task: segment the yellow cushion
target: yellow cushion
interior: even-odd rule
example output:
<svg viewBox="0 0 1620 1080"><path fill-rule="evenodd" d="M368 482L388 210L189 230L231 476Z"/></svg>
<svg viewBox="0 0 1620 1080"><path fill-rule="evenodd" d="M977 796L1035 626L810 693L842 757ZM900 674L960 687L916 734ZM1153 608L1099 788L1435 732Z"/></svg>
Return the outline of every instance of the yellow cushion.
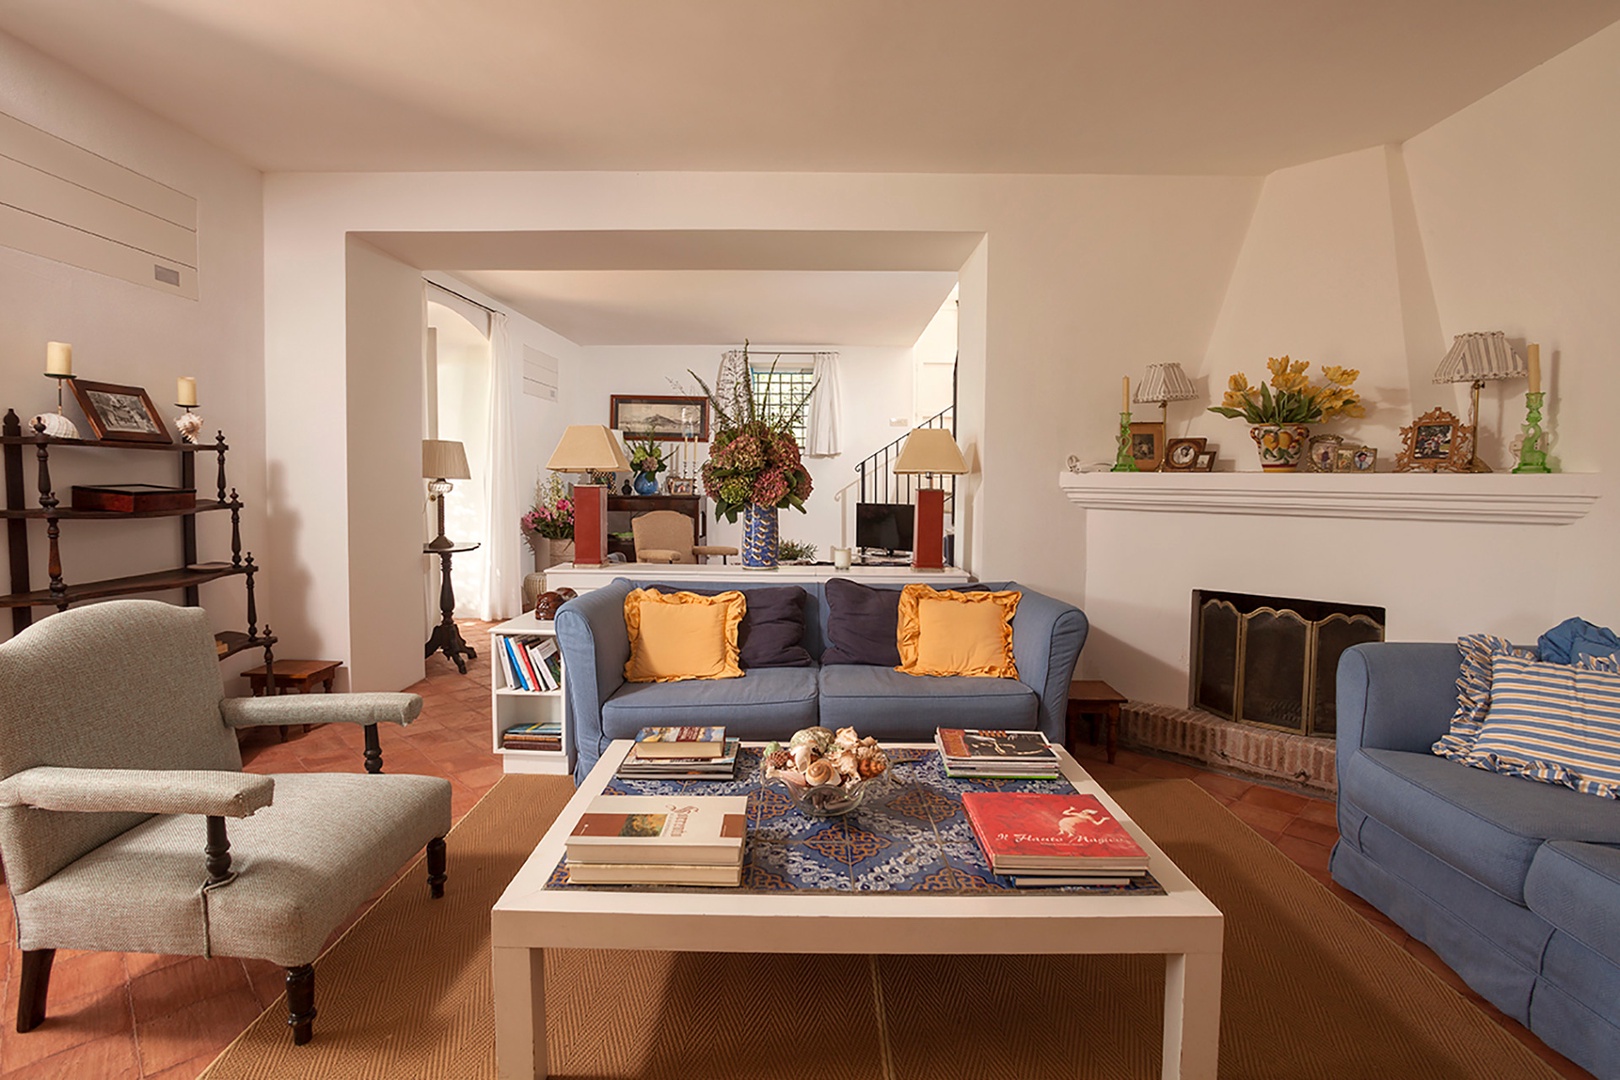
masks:
<svg viewBox="0 0 1620 1080"><path fill-rule="evenodd" d="M627 682L655 682L742 677L739 661L738 632L747 604L740 591L729 591L710 597L687 592L665 593L651 588L632 590L625 598L624 610L631 655L624 668Z"/></svg>
<svg viewBox="0 0 1620 1080"><path fill-rule="evenodd" d="M895 670L912 675L955 675L1018 678L1012 649L1013 631L1011 625L1022 595L1017 591L963 593L952 590L939 591L921 583L903 588L898 609L898 645L901 663Z"/></svg>

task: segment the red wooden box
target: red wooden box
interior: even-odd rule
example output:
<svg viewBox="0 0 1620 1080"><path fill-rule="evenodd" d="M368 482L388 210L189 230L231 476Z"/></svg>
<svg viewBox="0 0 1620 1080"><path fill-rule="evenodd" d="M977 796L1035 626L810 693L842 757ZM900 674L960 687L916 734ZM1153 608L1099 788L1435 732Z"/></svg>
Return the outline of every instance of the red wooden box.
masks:
<svg viewBox="0 0 1620 1080"><path fill-rule="evenodd" d="M71 490L71 507L76 510L135 512L194 508L196 500L195 489L145 484L116 484L118 485L73 486Z"/></svg>

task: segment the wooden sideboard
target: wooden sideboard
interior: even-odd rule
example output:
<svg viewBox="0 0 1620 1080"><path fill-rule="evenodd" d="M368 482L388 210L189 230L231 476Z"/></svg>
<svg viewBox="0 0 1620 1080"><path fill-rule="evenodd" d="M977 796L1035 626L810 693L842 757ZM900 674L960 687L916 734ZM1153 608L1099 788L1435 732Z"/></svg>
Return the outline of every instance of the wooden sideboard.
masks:
<svg viewBox="0 0 1620 1080"><path fill-rule="evenodd" d="M684 514L694 520L694 544L700 546L706 544L706 524L705 497L700 495L667 495L609 495L607 499L608 525L608 552L621 554L629 561L635 561L634 542L628 539L616 539L613 534L630 532L630 521L639 515L656 510L669 510Z"/></svg>

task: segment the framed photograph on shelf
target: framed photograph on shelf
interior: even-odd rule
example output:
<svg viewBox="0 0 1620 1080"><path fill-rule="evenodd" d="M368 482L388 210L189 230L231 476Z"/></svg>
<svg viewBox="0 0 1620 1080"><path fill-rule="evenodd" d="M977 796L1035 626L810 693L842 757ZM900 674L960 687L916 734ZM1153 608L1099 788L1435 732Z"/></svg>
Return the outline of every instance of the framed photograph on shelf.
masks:
<svg viewBox="0 0 1620 1080"><path fill-rule="evenodd" d="M710 410L707 398L699 396L649 395L615 395L610 396L609 428L623 432L627 438L679 441L690 439L701 442L710 441Z"/></svg>
<svg viewBox="0 0 1620 1080"><path fill-rule="evenodd" d="M151 399L143 388L96 382L83 379L71 379L69 385L96 438L107 441L169 443L172 439Z"/></svg>
<svg viewBox="0 0 1620 1080"><path fill-rule="evenodd" d="M1191 471L1206 472L1213 472L1217 455L1215 450L1202 450L1196 454Z"/></svg>
<svg viewBox="0 0 1620 1080"><path fill-rule="evenodd" d="M1306 460L1306 472L1332 472L1337 470L1337 453L1343 442L1342 436L1328 434L1320 434L1311 437L1307 445Z"/></svg>
<svg viewBox="0 0 1620 1080"><path fill-rule="evenodd" d="M1164 459L1165 441L1165 424L1161 422L1132 422L1130 426L1130 452L1139 472L1158 472Z"/></svg>
<svg viewBox="0 0 1620 1080"><path fill-rule="evenodd" d="M1472 470L1474 430L1448 411L1436 408L1420 416L1410 425L1401 429L1402 447L1395 460L1395 471L1468 472Z"/></svg>
<svg viewBox="0 0 1620 1080"><path fill-rule="evenodd" d="M1182 438L1168 439L1161 471L1194 471L1198 454L1205 449L1207 441L1205 437L1188 437Z"/></svg>
<svg viewBox="0 0 1620 1080"><path fill-rule="evenodd" d="M695 493L695 481L690 478L672 478L667 481L667 493L671 495L691 495Z"/></svg>
<svg viewBox="0 0 1620 1080"><path fill-rule="evenodd" d="M1340 446L1336 452L1335 472L1372 473L1376 471L1377 452L1376 448L1365 446Z"/></svg>

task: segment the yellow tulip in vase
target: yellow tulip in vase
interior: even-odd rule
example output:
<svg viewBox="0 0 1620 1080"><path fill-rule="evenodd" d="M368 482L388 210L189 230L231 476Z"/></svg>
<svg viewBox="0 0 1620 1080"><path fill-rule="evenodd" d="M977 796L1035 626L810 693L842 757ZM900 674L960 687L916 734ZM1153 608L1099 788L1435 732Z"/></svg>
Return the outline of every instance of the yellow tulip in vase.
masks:
<svg viewBox="0 0 1620 1080"><path fill-rule="evenodd" d="M1305 375L1309 362L1293 362L1287 356L1267 359L1270 383L1251 388L1243 372L1232 375L1221 405L1209 409L1230 418L1243 418L1251 424L1250 434L1258 449L1263 471L1294 471L1305 449L1310 423L1328 421L1340 415L1360 417L1366 412L1353 385L1360 371L1334 366L1323 367L1326 385L1313 384Z"/></svg>

